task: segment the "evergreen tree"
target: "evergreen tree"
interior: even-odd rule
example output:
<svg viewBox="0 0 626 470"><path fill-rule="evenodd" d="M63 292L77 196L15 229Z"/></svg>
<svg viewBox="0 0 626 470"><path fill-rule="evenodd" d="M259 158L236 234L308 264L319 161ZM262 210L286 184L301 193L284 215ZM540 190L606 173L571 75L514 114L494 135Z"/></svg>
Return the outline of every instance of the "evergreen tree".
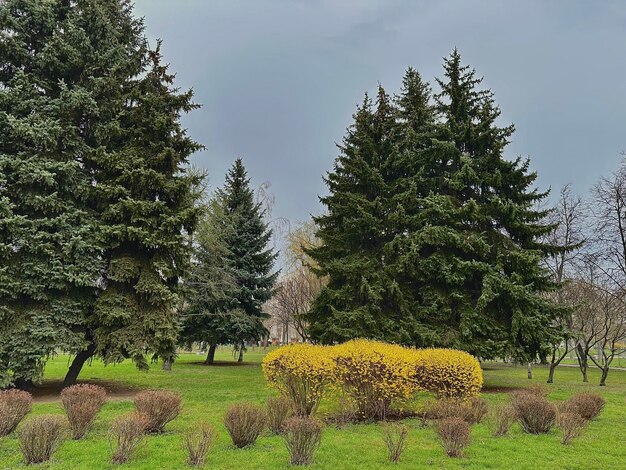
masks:
<svg viewBox="0 0 626 470"><path fill-rule="evenodd" d="M101 289L85 332L106 362L118 362L130 356L141 369L147 367L145 355L152 352L154 359L172 360L179 333L178 290L179 281L188 268L190 253L186 235L194 230L199 212L195 205L194 188L198 183L197 176L186 169L189 156L202 147L189 137L180 124L180 115L194 109L191 90L180 94L173 84L174 77L161 62L160 42L155 49L148 51L142 75L130 81L126 107L119 119L121 147L115 152L102 158L97 154L92 162L94 178L93 205L102 222L100 227L103 246L104 271L100 280ZM83 356L77 356L65 381L69 383L76 380L72 375L74 365L79 366Z"/></svg>
<svg viewBox="0 0 626 470"><path fill-rule="evenodd" d="M0 119L2 123L0 135L0 196L5 203L0 226L0 323L4 325L0 332L0 382L30 382L39 376L45 358L57 347L67 350L81 349L85 344L80 331L87 311L94 300L100 270L97 219L87 204L92 178L85 170L85 161L94 153L108 131L109 117L117 113L116 87L130 73L135 73L140 56L129 44L139 25L127 15L126 6L83 1L73 5L68 1L9 0L0 4L0 62ZM113 22L118 24L119 34L108 36Z"/></svg>
<svg viewBox="0 0 626 470"><path fill-rule="evenodd" d="M404 75L400 94L395 98L398 120L398 129L396 135L398 150L394 157L389 159L390 205L388 218L392 225L393 239L385 245L385 258L397 287L398 296L402 307L402 327L405 332L403 343L414 345L438 344L438 334L432 328L431 320L422 308L422 300L419 294L419 287L412 273L412 267L406 264L406 255L412 252L413 247L410 235L423 227L424 220L421 216L424 198L434 191L438 191L438 184L433 178L431 162L437 158L436 154L433 150L433 142L440 131L440 126L437 121L437 111L432 104L432 96L429 84L423 81L417 70L409 68Z"/></svg>
<svg viewBox="0 0 626 470"><path fill-rule="evenodd" d="M183 172L188 155L199 147L186 136L179 123L180 114L193 108L190 93L178 94L156 51L148 49L142 21L132 17L132 5L127 0L8 0L0 5L0 61L0 119L3 131L0 138L0 320L5 327L0 333L0 381L19 383L37 378L47 355L57 348L77 353L65 383L74 382L84 362L96 352L110 362L131 356L141 367L147 365L143 354L171 352L177 328L175 305L177 282L186 265L184 231L193 230L195 211L188 190L194 181Z"/></svg>
<svg viewBox="0 0 626 470"><path fill-rule="evenodd" d="M311 335L324 343L362 336L421 346L447 346L465 349L481 357L510 356L524 361L542 354L547 340L555 333L551 327L560 310L548 302L543 293L555 287L541 263L545 256L560 249L539 241L555 227L542 223L547 212L534 209L547 195L531 188L537 175L528 171L529 161L504 159L504 151L514 127L498 127L496 121L500 113L489 90L479 90L480 80L471 69L462 65L457 50L444 62L445 79L438 81L442 91L431 100L429 88L412 68L404 76L403 89L388 114L396 121L385 125L386 134L376 134L375 115L368 103L359 109L332 172L326 180L331 194L322 199L329 212L316 219L323 246L311 251L322 275L329 275L329 282L310 312Z"/></svg>
<svg viewBox="0 0 626 470"><path fill-rule="evenodd" d="M433 145L432 154L436 157L427 161L428 188L439 188L424 198L420 213L422 228L411 232L412 246L405 263L412 273L419 290L424 316L432 319L439 338L438 344L458 347L484 358L511 356L521 360L527 360L543 354L546 340L554 333L551 324L560 311L547 301L543 293L556 287L541 263L544 257L560 248L544 244L540 241L545 234L554 230L554 226L544 224L546 211L536 210L537 204L548 195L532 188L537 174L528 171L529 161L518 158L512 161L504 159L504 151L514 130L513 126L499 127L496 122L500 114L491 91L478 89L482 79L477 77L474 70L462 65L459 53L455 49L444 64L444 79L438 81L441 91L436 97L436 107L441 116L441 131Z"/></svg>
<svg viewBox="0 0 626 470"><path fill-rule="evenodd" d="M392 224L388 218L390 214L390 174L399 170L392 160L398 158L396 111L384 89L379 87L375 107L367 95L354 115L354 122L343 141L334 169L325 179L330 191L329 195L320 199L328 208L327 213L314 219L319 228L317 235L324 243L307 251L317 264L316 272L321 276L328 276L328 283L313 304L308 315L311 337L327 343L358 337L376 338L402 342L409 340L402 325L406 312L393 275L393 267L388 264L384 253L385 247L393 238Z"/></svg>
<svg viewBox="0 0 626 470"><path fill-rule="evenodd" d="M255 202L249 179L241 159L237 159L227 175L224 187L217 191L216 196L230 227L224 232L227 251L226 261L232 272L235 287L228 293L229 299L224 308L226 315L222 316L224 321L219 328L226 333L227 339L240 349L239 361L242 361L245 341L260 340L267 333L262 321L269 316L263 311L262 306L273 294L278 272L272 272L278 254L267 247L272 235L272 231L264 220L265 213L260 204Z"/></svg>

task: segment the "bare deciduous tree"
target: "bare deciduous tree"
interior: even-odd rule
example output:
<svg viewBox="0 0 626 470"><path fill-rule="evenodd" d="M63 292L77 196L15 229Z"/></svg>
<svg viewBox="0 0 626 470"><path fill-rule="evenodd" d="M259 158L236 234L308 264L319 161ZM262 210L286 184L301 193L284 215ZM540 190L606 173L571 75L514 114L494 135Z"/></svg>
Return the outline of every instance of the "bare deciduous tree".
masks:
<svg viewBox="0 0 626 470"><path fill-rule="evenodd" d="M588 358L592 349L597 344L598 340L599 325L598 320L599 318L598 313L600 306L600 301L596 287L595 263L587 262L584 269L581 272L582 276L569 282L567 286L567 294L573 306L572 323L572 334L578 363L584 383L588 381Z"/></svg>
<svg viewBox="0 0 626 470"><path fill-rule="evenodd" d="M548 235L547 244L566 248L555 253L546 259L546 263L556 283L564 286L551 294L552 301L564 307L564 311L557 321L554 327L562 333L556 337L551 347L551 355L549 365L548 383L553 383L555 370L567 355L570 349L570 344L573 338L573 321L572 314L578 300L576 292L568 287L567 279L580 262L581 256L581 250L586 241L585 224L587 218L587 210L581 197L572 194L570 185L566 185L561 189L557 206L549 213L548 222L556 226L555 230Z"/></svg>
<svg viewBox="0 0 626 470"><path fill-rule="evenodd" d="M600 275L591 275L591 284L594 290L593 301L587 303L591 310L585 315L580 315L579 319L585 320L584 328L579 330L585 334L579 341L578 345L585 348L584 353L602 372L600 385L605 385L610 366L615 357L626 352L626 348L623 343L626 339L626 305L624 301L624 295L626 291L626 161L623 161L618 170L609 177L603 177L592 190L592 210L595 221L595 233L593 241L594 246L593 255L588 258L592 266L591 271ZM597 346L597 358L590 351Z"/></svg>
<svg viewBox="0 0 626 470"><path fill-rule="evenodd" d="M311 304L323 287L325 280L317 276L312 270L314 263L306 253L306 249L316 245L320 242L315 235L316 228L311 221L298 226L287 234L285 253L286 257L286 271L278 282L276 295L269 302L267 307L272 316L271 320L275 326L280 326L282 337L280 342L287 343L290 339L290 329L294 329L298 336L303 340L308 340L307 325L304 315L308 312Z"/></svg>
<svg viewBox="0 0 626 470"><path fill-rule="evenodd" d="M600 286L598 288L599 304L597 311L597 346L598 356L597 360L592 354L588 355L589 359L601 370L600 386L605 386L610 367L614 358L626 351L626 346L624 342L626 339L626 317L624 301L624 292L620 290L616 291Z"/></svg>

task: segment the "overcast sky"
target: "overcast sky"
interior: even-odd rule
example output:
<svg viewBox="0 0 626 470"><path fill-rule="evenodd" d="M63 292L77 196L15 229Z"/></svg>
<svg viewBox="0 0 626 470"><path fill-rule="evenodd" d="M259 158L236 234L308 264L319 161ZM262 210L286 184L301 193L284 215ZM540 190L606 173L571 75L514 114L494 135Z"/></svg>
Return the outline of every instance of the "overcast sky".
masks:
<svg viewBox="0 0 626 470"><path fill-rule="evenodd" d="M517 129L506 156L529 155L543 190L572 182L574 191L584 196L600 176L612 172L620 162L620 153L626 146L626 1L562 1L321 0L136 0L136 13L146 19L148 37L164 39L163 52L182 87L193 87L201 109L184 118L192 136L208 148L194 157L194 164L209 169L212 186L221 185L225 172L236 157L242 157L256 186L268 180L277 200L274 215L300 221L321 210L317 197L325 191L321 176L330 169L337 153L334 143L340 141L365 90L373 93L379 81L389 92L397 92L405 67L414 66L428 81L442 74L441 61L456 45L465 61L485 77L485 85L493 90L503 113L503 124L514 123Z"/></svg>

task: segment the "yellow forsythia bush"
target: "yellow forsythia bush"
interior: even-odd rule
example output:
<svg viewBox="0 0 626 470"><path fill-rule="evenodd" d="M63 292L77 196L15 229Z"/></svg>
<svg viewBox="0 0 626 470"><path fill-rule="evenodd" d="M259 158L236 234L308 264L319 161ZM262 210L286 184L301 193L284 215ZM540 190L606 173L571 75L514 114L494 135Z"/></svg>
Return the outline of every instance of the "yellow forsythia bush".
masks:
<svg viewBox="0 0 626 470"><path fill-rule="evenodd" d="M415 367L413 357L414 351L397 345L374 341L359 339L334 346L328 350L335 364L333 380L335 384L342 388L354 401L361 416L366 419L373 418L384 419L392 400L409 398L415 390L414 379Z"/></svg>
<svg viewBox="0 0 626 470"><path fill-rule="evenodd" d="M317 407L322 397L324 386L330 382L333 375L334 364L329 353L330 347L307 344L296 344L280 347L270 352L264 357L262 365L266 380L293 401L296 414L304 416L310 415Z"/></svg>
<svg viewBox="0 0 626 470"><path fill-rule="evenodd" d="M308 344L300 344L285 346L269 352L262 361L265 378L284 395L292 399L297 413L301 415L309 415L318 407L325 385L332 384L338 386L354 400L363 418L384 418L392 401L411 397L416 391L428 391L442 397L468 398L479 394L483 383L482 371L477 360L466 352L450 349L416 349L375 341L358 339L334 346L319 346Z"/></svg>
<svg viewBox="0 0 626 470"><path fill-rule="evenodd" d="M415 378L417 390L432 392L441 397L447 397L468 398L479 394L483 384L483 376L481 367L475 357L463 351L451 349L414 349Z"/></svg>

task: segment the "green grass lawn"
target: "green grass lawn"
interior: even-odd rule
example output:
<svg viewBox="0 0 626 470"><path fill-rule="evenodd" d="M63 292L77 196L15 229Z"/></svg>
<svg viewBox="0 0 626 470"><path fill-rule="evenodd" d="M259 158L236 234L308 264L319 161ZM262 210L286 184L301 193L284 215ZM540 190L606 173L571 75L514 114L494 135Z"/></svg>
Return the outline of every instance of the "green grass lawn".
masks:
<svg viewBox="0 0 626 470"><path fill-rule="evenodd" d="M599 375L595 369L590 372L590 383L582 384L577 368L558 368L550 396L553 400L565 399L575 392L587 390L602 393L608 402L601 416L589 424L582 436L566 447L560 444L560 433L557 429L545 436L524 435L516 424L508 437L492 438L483 423L472 428L472 442L463 459L452 459L445 456L432 427L422 428L418 419L405 419L405 423L410 429L407 448L400 464L387 464L382 425L374 424L350 425L341 429L326 426L315 462L310 468L321 469L372 469L387 468L408 469L425 468L448 469L462 468L537 469L595 469L626 468L626 371L611 371L608 387L597 387ZM119 467L133 469L172 469L185 468L185 454L182 448L182 433L201 420L215 424L219 435L205 468L218 469L257 469L262 470L288 468L288 454L280 437L266 435L261 437L254 447L240 450L233 447L222 424L222 417L229 404L243 400L261 403L274 392L266 386L260 368L261 352L248 352L245 364L237 366L228 350L218 351L219 365L205 366L201 364L203 357L189 354L179 357L171 372L164 372L156 365L147 373L136 370L130 362L105 367L99 361L85 367L80 377L81 381L96 380L122 382L130 388L163 388L179 390L183 398L183 413L166 427L166 434L147 437L147 443L130 463ZM130 398L109 401L98 416L95 425L84 440L65 442L50 464L42 464L38 468L63 469L99 469L118 468L111 463L107 432L110 422L117 416L133 409ZM491 404L507 398L507 390L545 382L547 368L534 367L535 378L531 381L526 378L526 367L487 364L485 372L486 398ZM24 468L17 438L15 434L0 440L0 468ZM67 357L59 357L49 362L46 371L46 380L61 379L67 367ZM62 413L59 401L35 404L33 413ZM333 408L332 400L328 399L321 405L321 414Z"/></svg>

